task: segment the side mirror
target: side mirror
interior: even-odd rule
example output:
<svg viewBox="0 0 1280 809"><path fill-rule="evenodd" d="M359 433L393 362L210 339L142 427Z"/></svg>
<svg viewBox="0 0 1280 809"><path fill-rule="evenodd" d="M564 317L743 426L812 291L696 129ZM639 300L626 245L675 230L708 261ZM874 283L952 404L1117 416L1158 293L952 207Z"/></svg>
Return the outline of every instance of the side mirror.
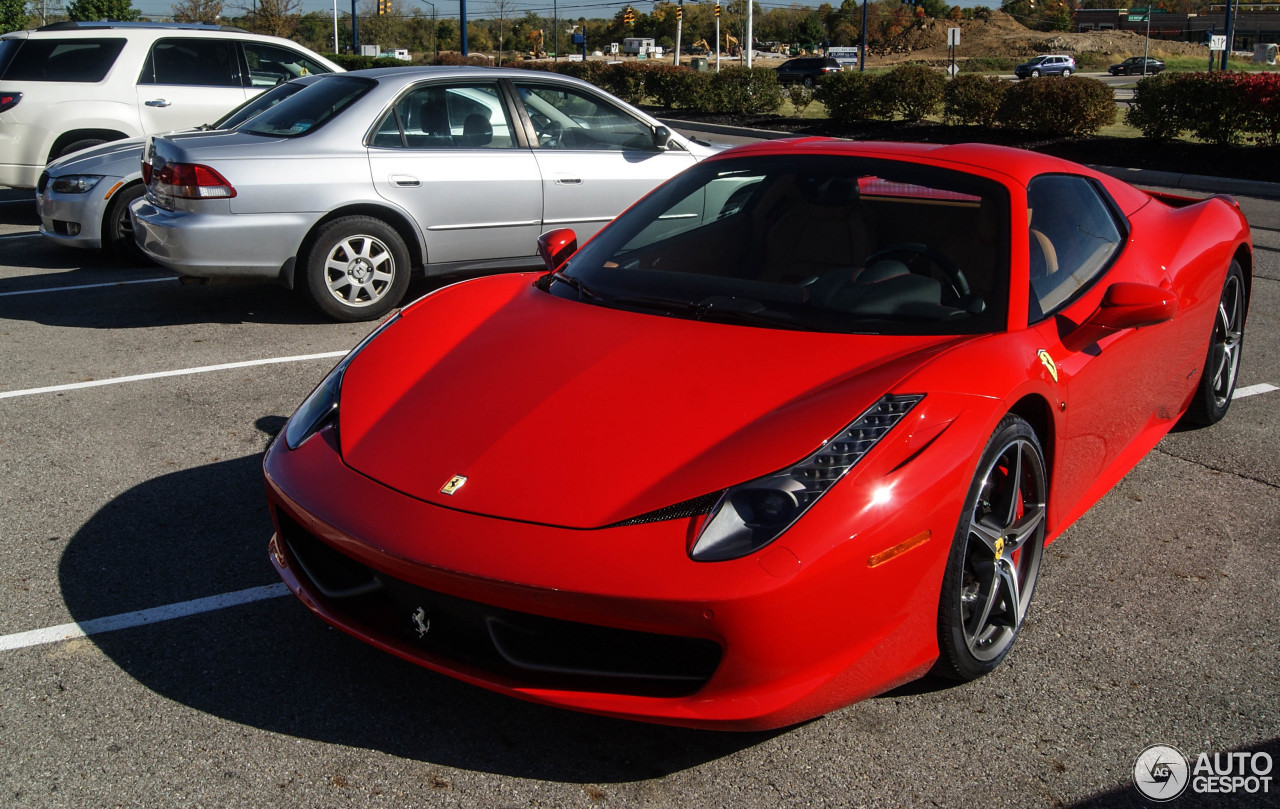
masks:
<svg viewBox="0 0 1280 809"><path fill-rule="evenodd" d="M672 134L668 128L664 126L658 126L654 129L653 136L653 141L656 149L665 149L671 140Z"/></svg>
<svg viewBox="0 0 1280 809"><path fill-rule="evenodd" d="M1171 320L1177 312L1178 304L1176 295L1171 291L1145 284L1123 282L1111 285L1106 291L1098 308L1079 326L1067 335L1063 342L1069 350L1078 351L1110 334L1127 329L1151 326Z"/></svg>
<svg viewBox="0 0 1280 809"><path fill-rule="evenodd" d="M537 250L543 261L548 271L554 271L576 252L578 246L575 230L567 228L563 228L550 231L543 234L537 239Z"/></svg>

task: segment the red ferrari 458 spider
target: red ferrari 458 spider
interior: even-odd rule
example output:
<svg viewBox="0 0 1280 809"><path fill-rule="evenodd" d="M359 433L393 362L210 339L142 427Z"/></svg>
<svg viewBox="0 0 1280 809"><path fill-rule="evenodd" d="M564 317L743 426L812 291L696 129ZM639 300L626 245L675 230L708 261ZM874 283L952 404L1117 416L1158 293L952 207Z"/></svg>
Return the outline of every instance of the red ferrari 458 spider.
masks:
<svg viewBox="0 0 1280 809"><path fill-rule="evenodd" d="M1235 387L1251 281L1251 238L1246 220L1229 197L1197 201L1145 192L1070 162L999 147L879 144L803 139L751 145L722 153L664 183L578 250L572 232L552 231L539 242L550 272L487 277L444 287L398 312L341 361L301 406L266 456L265 470L275 529L269 556L288 586L319 617L365 641L430 669L513 696L611 716L706 728L757 729L794 724L933 671L966 681L996 668L1020 633L1046 546L1116 483L1180 419L1204 426L1224 416Z"/></svg>

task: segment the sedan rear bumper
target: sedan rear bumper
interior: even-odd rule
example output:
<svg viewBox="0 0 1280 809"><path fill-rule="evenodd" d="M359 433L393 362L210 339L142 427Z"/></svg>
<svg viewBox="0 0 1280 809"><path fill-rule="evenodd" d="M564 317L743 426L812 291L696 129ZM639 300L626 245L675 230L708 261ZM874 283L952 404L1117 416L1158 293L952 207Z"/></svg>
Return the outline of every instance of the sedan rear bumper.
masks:
<svg viewBox="0 0 1280 809"><path fill-rule="evenodd" d="M316 213L231 214L226 201L208 202L211 212L167 211L144 199L132 207L135 236L141 249L155 262L182 275L205 278L243 278L278 279L287 261L294 257L305 235L320 215Z"/></svg>

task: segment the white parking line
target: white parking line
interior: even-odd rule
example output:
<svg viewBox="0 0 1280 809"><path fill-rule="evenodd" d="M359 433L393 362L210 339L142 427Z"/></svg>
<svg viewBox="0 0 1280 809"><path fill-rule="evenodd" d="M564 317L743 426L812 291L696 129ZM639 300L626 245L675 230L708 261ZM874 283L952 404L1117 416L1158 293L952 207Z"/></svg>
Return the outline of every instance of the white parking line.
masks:
<svg viewBox="0 0 1280 809"><path fill-rule="evenodd" d="M1241 388L1237 388L1233 395L1233 399L1238 399L1260 394L1272 392L1280 389L1280 387L1266 383L1261 383Z"/></svg>
<svg viewBox="0 0 1280 809"><path fill-rule="evenodd" d="M347 350L312 354L236 362L200 367L158 372L30 389L0 392L0 399L74 390L108 385L178 376L189 375L275 364L337 358L347 355Z"/></svg>
<svg viewBox="0 0 1280 809"><path fill-rule="evenodd" d="M285 584L277 583L133 612L0 636L0 652L56 642L165 621L287 595L291 592Z"/></svg>
<svg viewBox="0 0 1280 809"><path fill-rule="evenodd" d="M0 297L66 291L73 291L97 288L180 280L176 277L163 277L135 280L110 282L36 289L0 292Z"/></svg>

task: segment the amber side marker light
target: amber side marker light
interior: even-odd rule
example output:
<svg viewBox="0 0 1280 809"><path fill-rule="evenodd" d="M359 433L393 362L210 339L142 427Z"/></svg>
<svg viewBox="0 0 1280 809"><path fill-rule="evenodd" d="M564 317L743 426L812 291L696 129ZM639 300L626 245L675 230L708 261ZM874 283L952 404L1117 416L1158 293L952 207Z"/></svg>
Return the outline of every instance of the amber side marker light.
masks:
<svg viewBox="0 0 1280 809"><path fill-rule="evenodd" d="M899 544L871 556L868 560L868 567L874 568L890 560L927 542L931 536L931 532L927 530Z"/></svg>

